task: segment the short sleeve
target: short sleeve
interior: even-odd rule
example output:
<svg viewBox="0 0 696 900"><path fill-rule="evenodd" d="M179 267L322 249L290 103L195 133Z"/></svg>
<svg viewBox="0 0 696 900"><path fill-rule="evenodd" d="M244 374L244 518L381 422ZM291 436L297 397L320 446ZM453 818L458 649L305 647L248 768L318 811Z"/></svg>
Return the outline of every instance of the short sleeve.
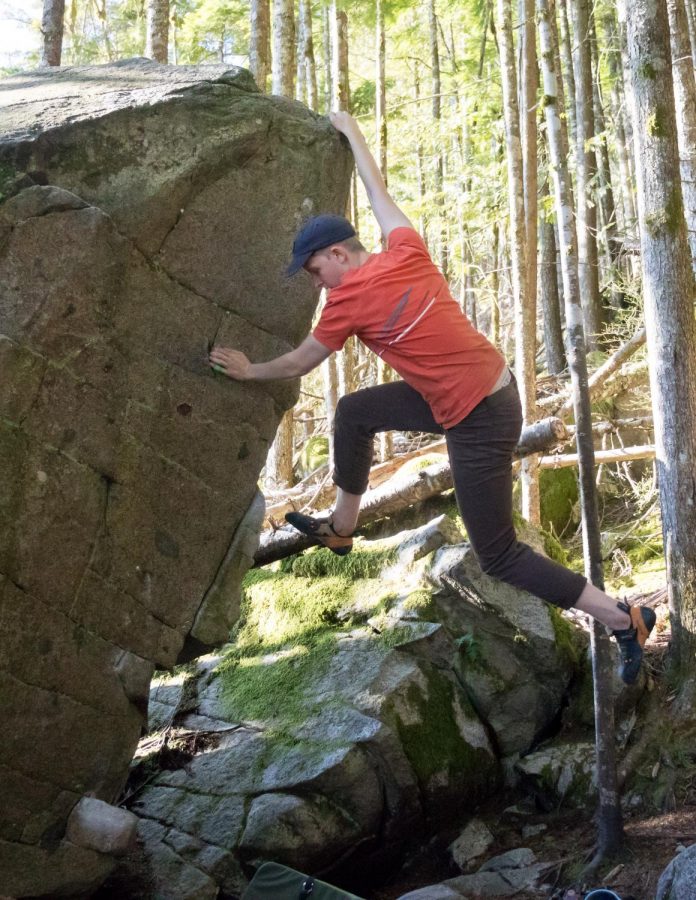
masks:
<svg viewBox="0 0 696 900"><path fill-rule="evenodd" d="M415 229L404 226L400 226L392 230L388 236L387 247L387 252L398 251L403 251L409 254L430 257L426 244L420 235Z"/></svg>
<svg viewBox="0 0 696 900"><path fill-rule="evenodd" d="M338 351L342 349L346 341L355 331L350 317L347 312L345 303L332 302L330 297L322 312L318 323L312 333L315 339L325 346L334 351Z"/></svg>

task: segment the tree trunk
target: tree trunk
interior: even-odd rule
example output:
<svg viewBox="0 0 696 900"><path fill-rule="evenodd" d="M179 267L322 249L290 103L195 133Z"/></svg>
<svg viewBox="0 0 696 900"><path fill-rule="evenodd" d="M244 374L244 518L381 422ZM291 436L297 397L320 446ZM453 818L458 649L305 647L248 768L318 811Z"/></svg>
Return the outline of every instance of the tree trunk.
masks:
<svg viewBox="0 0 696 900"><path fill-rule="evenodd" d="M43 37L42 52L40 66L60 66L61 60L64 24L65 0L44 0L41 30Z"/></svg>
<svg viewBox="0 0 696 900"><path fill-rule="evenodd" d="M347 13L336 6L336 0L332 0L331 7L331 49L332 67L331 72L333 109L350 111L350 97L348 55L348 24Z"/></svg>
<svg viewBox="0 0 696 900"><path fill-rule="evenodd" d="M272 36L273 48L272 71L272 93L278 95L292 98L294 94L293 82L295 69L294 60L295 33L294 10L293 0L273 0L273 19Z"/></svg>
<svg viewBox="0 0 696 900"><path fill-rule="evenodd" d="M683 680L681 687L681 712L693 714L696 691L696 499L696 332L693 307L694 281L683 213L666 2L662 0L633 0L626 12L628 56L634 123L645 316L647 334L658 471L672 634L673 663Z"/></svg>
<svg viewBox="0 0 696 900"><path fill-rule="evenodd" d="M270 0L251 0L250 41L249 57L250 69L258 87L264 93L267 88L267 82L270 69Z"/></svg>
<svg viewBox="0 0 696 900"><path fill-rule="evenodd" d="M490 339L494 346L500 347L500 277L499 275L501 263L500 252L500 231L497 219L493 224L493 243L492 256L493 268L491 282L491 316Z"/></svg>
<svg viewBox="0 0 696 900"><path fill-rule="evenodd" d="M324 393L324 398L327 422L327 428L329 439L329 456L332 466L334 455L334 421L336 408L338 400L338 374L337 363L335 354L331 354L322 365L322 369Z"/></svg>
<svg viewBox="0 0 696 900"><path fill-rule="evenodd" d="M696 83L688 35L687 22L683 0L666 0L669 19L676 120L680 160L682 190L687 231L693 266L696 271Z"/></svg>
<svg viewBox="0 0 696 900"><path fill-rule="evenodd" d="M332 82L332 61L331 42L332 38L331 19L331 9L330 0L326 0L325 4L322 9L322 25L323 85L324 111L327 115L332 108L333 89Z"/></svg>
<svg viewBox="0 0 696 900"><path fill-rule="evenodd" d="M577 119L577 110L575 102L576 94L576 89L572 50L572 40L569 23L567 5L570 0L559 0L560 37L556 49L559 55L558 60L564 86L564 94L567 101L565 109L570 125L570 144L572 156L574 157L577 131L576 125Z"/></svg>
<svg viewBox="0 0 696 900"><path fill-rule="evenodd" d="M512 13L510 0L498 0L498 34L500 50L506 142L512 276L515 311L515 364L525 422L533 421L535 414L535 386L534 375L535 353L535 317L529 321L529 299L526 295L527 245L525 214L524 179L513 35ZM534 523L539 521L538 481L532 468L524 467L522 474L523 515Z"/></svg>
<svg viewBox="0 0 696 900"><path fill-rule="evenodd" d="M596 159L592 144L595 134L593 107L590 31L590 0L570 0L575 38L573 55L576 96L576 129L577 215L578 265L579 288L583 306L587 345L593 349L598 348L604 322L604 316L599 288L597 245L596 241L597 225L596 205L593 195L593 187L596 177Z"/></svg>
<svg viewBox="0 0 696 900"><path fill-rule="evenodd" d="M525 398L523 408L525 423L530 424L536 419L536 326L538 215L538 168L536 115L537 111L538 71L536 48L535 0L519 0L520 19L524 26L520 29L520 66L519 70L520 124L523 170L523 184L525 227L525 268L522 273L525 280L523 304L520 313L519 331L516 346L517 357L516 368L524 373L520 386ZM527 520L537 525L541 524L539 485L536 460L532 458L523 460L521 477L522 493L522 513Z"/></svg>
<svg viewBox="0 0 696 900"><path fill-rule="evenodd" d="M311 0L299 0L298 13L297 67L296 74L296 99L306 104L310 109L316 109L317 103L317 83L312 30Z"/></svg>
<svg viewBox="0 0 696 900"><path fill-rule="evenodd" d="M168 60L169 14L169 0L147 0L146 39L145 56L158 62L166 64Z"/></svg>
<svg viewBox="0 0 696 900"><path fill-rule="evenodd" d="M541 224L540 298L543 311L543 317L546 363L549 374L558 374L566 368L564 348L557 274L557 253L554 223L544 214Z"/></svg>
<svg viewBox="0 0 696 900"><path fill-rule="evenodd" d="M425 195L426 191L425 184L424 161L424 155L420 129L417 129L416 140L416 173L418 189L419 211L419 231L423 239L427 241L427 220L425 208ZM420 99L420 87L419 64L415 59L413 72L414 98L417 104Z"/></svg>
<svg viewBox="0 0 696 900"><path fill-rule="evenodd" d="M377 161L386 186L388 183L387 144L386 91L385 69L386 59L386 47L384 9L382 0L376 0L376 44L375 95L375 124L377 139Z"/></svg>
<svg viewBox="0 0 696 900"><path fill-rule="evenodd" d="M431 66L431 82L432 104L433 130L436 137L435 146L441 145L439 141L441 114L441 81L437 18L435 6L435 0L429 0L427 6L429 30ZM449 263L446 230L444 219L444 196L443 192L444 170L443 152L440 150L435 153L434 176L434 199L437 210L437 238L439 267L447 280Z"/></svg>
<svg viewBox="0 0 696 900"><path fill-rule="evenodd" d="M604 587L594 472L594 455L582 310L577 273L577 247L567 166L563 152L562 130L564 126L557 103L557 73L555 69L554 45L551 34L556 22L547 0L537 0L544 89L544 104L558 224L559 246L563 277L567 336L567 356L572 380L576 428L576 443L579 460L579 476L586 575L599 589ZM599 848L594 864L618 848L623 841L623 829L617 789L615 760L613 756L614 738L613 703L605 700L612 697L608 638L602 627L593 627L593 672L595 680L595 719L599 804L598 830Z"/></svg>
<svg viewBox="0 0 696 900"><path fill-rule="evenodd" d="M619 242L618 238L614 197L612 182L603 103L600 88L600 75L598 50L594 18L591 18L591 27L592 81L594 120L597 137L595 152L598 181L598 189L597 193L599 209L601 217L601 232L606 261L607 272L611 286L611 306L619 309L623 303L623 294L618 285Z"/></svg>
<svg viewBox="0 0 696 900"><path fill-rule="evenodd" d="M691 54L694 68L696 69L696 8L692 0L685 0L685 5L688 28L689 43L691 50Z"/></svg>
<svg viewBox="0 0 696 900"><path fill-rule="evenodd" d="M294 484L293 471L293 410L291 409L284 414L279 424L274 441L268 455L266 467L266 478L276 488L285 488L290 487Z"/></svg>

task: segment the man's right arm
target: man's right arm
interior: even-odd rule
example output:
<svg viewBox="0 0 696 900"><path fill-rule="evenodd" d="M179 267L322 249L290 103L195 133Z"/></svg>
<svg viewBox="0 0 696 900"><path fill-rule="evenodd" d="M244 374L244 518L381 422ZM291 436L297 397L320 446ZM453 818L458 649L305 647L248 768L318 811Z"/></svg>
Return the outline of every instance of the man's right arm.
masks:
<svg viewBox="0 0 696 900"><path fill-rule="evenodd" d="M251 363L246 355L240 351L216 346L210 351L210 364L217 370L236 380L272 380L289 379L304 375L321 364L333 351L309 335L300 346L284 355L263 363Z"/></svg>
<svg viewBox="0 0 696 900"><path fill-rule="evenodd" d="M329 118L334 127L348 138L354 155L359 174L366 190L371 207L385 238L397 227L413 228L412 223L399 208L389 194L380 170L368 147L364 137L355 119L347 112L336 112L330 114Z"/></svg>

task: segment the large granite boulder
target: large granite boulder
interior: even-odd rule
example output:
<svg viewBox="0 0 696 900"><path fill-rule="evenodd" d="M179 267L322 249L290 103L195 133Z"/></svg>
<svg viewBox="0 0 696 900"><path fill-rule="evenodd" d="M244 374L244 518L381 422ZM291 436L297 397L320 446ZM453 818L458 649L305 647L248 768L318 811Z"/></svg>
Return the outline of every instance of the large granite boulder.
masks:
<svg viewBox="0 0 696 900"><path fill-rule="evenodd" d="M0 673L4 731L0 815L0 893L16 896L57 896L92 889L112 866L111 855L93 848L112 844L79 837L85 828L66 829L70 814L84 794L112 803L121 791L145 718L153 666L170 667L184 651L223 642L238 613L240 580L252 560L264 506L255 486L279 419L296 398L297 383L240 384L213 374L205 362L210 341L231 344L260 361L292 348L308 331L317 297L302 277L287 282L283 273L296 225L312 212L344 210L352 160L331 125L296 103L259 94L247 71L220 66L170 67L133 59L113 65L38 71L6 78L0 92L0 542Z"/></svg>
<svg viewBox="0 0 696 900"><path fill-rule="evenodd" d="M696 843L682 850L668 865L661 875L657 887L655 900L692 900L696 893Z"/></svg>
<svg viewBox="0 0 696 900"><path fill-rule="evenodd" d="M524 686L527 705L517 708L516 747L526 751L548 718L558 714L573 667L564 645L559 644L547 605L475 572L470 554L453 522L444 516L412 532L380 541L360 541L351 555L341 559L319 549L272 569L252 571L247 577L243 612L234 642L174 673L160 673L153 683L150 707L152 735L142 742L131 785L130 808L140 817L140 847L111 883L111 893L149 898L161 896L179 900L240 893L251 870L268 858L339 881L393 859L407 838L472 811L502 783L504 726L512 728L512 710L497 718L483 702L478 709L468 672L474 650L467 634L498 637L484 666L488 677L502 683L511 671L525 671ZM454 599L455 584L464 590L462 560L481 591L473 620L467 611L472 599ZM530 643L543 658L536 665L529 658ZM137 871L148 873L146 883L128 880ZM534 699L537 694L547 701L542 716Z"/></svg>

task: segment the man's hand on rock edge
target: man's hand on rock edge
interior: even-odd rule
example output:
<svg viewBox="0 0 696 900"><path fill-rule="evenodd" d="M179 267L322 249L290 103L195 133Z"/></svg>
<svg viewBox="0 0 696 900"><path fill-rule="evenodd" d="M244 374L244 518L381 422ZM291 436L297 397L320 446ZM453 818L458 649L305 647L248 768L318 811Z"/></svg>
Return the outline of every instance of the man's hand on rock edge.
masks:
<svg viewBox="0 0 696 900"><path fill-rule="evenodd" d="M214 370L222 373L236 380L248 380L251 376L251 363L244 353L229 348L221 347L213 347L210 352L209 357L209 363Z"/></svg>

